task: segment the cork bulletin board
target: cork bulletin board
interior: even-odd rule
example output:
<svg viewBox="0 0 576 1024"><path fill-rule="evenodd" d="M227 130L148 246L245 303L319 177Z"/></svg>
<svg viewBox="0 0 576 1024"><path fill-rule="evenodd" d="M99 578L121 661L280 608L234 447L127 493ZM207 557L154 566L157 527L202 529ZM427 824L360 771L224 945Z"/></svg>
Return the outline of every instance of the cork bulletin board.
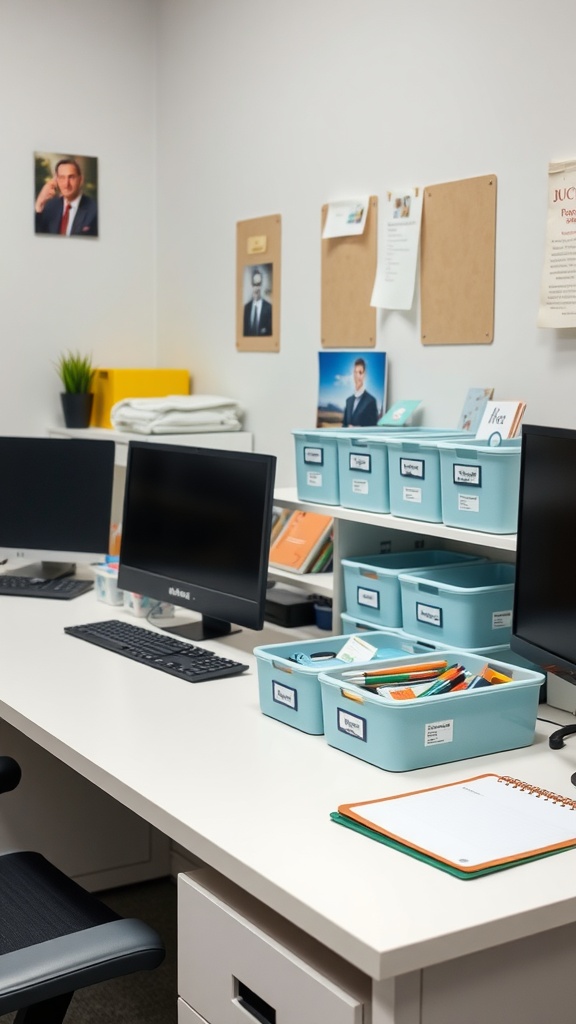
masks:
<svg viewBox="0 0 576 1024"><path fill-rule="evenodd" d="M429 186L424 189L424 197L421 238L421 343L426 345L490 344L494 339L494 321L496 214L497 175L486 175L469 179Z"/></svg>
<svg viewBox="0 0 576 1024"><path fill-rule="evenodd" d="M322 239L321 258L321 341L324 348L365 348L376 347L376 309L370 305L377 265L377 218L378 202L377 197L371 195L364 231L361 235ZM325 204L322 208L322 229L323 231L329 207Z"/></svg>
<svg viewBox="0 0 576 1024"><path fill-rule="evenodd" d="M271 215L237 223L236 282L236 346L238 351L278 352L280 348L281 249L281 215ZM254 299L258 299L257 310L254 309Z"/></svg>

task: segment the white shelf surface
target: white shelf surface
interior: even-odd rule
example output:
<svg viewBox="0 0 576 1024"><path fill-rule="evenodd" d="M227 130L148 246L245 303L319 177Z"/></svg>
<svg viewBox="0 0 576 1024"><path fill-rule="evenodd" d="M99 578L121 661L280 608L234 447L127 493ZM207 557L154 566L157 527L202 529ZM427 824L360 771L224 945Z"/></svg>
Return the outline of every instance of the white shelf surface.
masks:
<svg viewBox="0 0 576 1024"><path fill-rule="evenodd" d="M129 441L143 441L151 443L162 443L237 451L253 451L253 434L245 431L231 431L199 432L179 434L145 434L119 431L107 428L91 427L84 429L74 429L60 426L48 428L48 436L86 439L113 440L116 444L115 460L117 465L125 466L127 462L127 450Z"/></svg>
<svg viewBox="0 0 576 1024"><path fill-rule="evenodd" d="M421 534L431 537L436 537L445 540L515 552L516 548L516 534L494 534L451 527L444 524L404 518L387 514L375 513L343 507L303 501L298 498L296 488L278 488L275 492L275 502L287 508L305 509L322 514L330 514L337 520L381 527L398 531Z"/></svg>

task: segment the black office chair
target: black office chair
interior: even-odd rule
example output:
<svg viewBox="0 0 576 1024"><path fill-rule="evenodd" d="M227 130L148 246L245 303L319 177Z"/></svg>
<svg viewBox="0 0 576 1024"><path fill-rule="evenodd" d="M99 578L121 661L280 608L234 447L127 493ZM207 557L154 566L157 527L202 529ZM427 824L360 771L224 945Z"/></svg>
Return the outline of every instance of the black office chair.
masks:
<svg viewBox="0 0 576 1024"><path fill-rule="evenodd" d="M13 1024L62 1024L74 993L77 989L141 970L153 969L161 963L165 954L163 942L154 930L141 921L122 918L56 868L37 852L17 852L0 855L0 1015L17 1011ZM20 781L21 771L16 761L9 757L0 757L0 793L12 791Z"/></svg>

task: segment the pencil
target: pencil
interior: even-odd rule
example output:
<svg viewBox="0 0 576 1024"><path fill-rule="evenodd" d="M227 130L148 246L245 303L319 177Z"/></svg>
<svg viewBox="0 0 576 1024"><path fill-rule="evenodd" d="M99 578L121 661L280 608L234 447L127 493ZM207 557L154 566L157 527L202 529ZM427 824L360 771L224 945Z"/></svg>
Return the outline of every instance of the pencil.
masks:
<svg viewBox="0 0 576 1024"><path fill-rule="evenodd" d="M433 662L390 666L362 672L352 671L342 673L343 678L352 676L368 678L374 676L391 675L408 672L435 671L447 670L448 664L446 660L442 660Z"/></svg>

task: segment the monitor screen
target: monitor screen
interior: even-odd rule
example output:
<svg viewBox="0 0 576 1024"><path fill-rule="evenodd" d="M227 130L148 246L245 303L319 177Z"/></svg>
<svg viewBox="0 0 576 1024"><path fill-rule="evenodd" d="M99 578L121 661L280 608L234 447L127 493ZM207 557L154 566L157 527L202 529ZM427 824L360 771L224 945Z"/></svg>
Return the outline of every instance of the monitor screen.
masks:
<svg viewBox="0 0 576 1024"><path fill-rule="evenodd" d="M257 630L263 627L276 458L269 455L134 441L129 444L126 478L118 584L120 588L188 608L201 614L201 620L168 630L193 639L206 639L231 632L232 622Z"/></svg>
<svg viewBox="0 0 576 1024"><path fill-rule="evenodd" d="M576 683L576 430L533 425L524 425L522 433L522 446L515 590L511 647L543 668Z"/></svg>
<svg viewBox="0 0 576 1024"><path fill-rule="evenodd" d="M17 560L21 565L14 574L42 578L51 578L72 573L76 562L96 562L104 558L109 549L115 446L113 441L5 436L0 438L0 556Z"/></svg>

